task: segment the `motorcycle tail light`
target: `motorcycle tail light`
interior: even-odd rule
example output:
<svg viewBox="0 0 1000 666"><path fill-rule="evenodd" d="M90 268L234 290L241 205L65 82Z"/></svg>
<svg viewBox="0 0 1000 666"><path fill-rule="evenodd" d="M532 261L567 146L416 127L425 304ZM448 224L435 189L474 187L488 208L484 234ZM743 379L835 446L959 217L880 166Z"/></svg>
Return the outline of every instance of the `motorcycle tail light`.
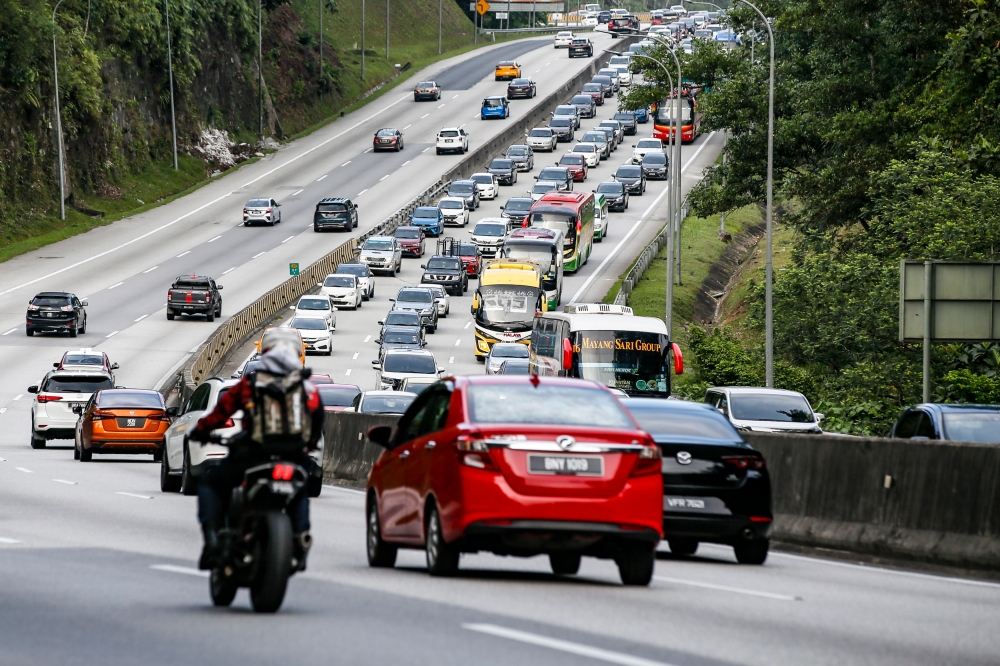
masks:
<svg viewBox="0 0 1000 666"><path fill-rule="evenodd" d="M279 480L288 481L292 479L295 470L294 466L281 464L280 463L275 465L272 471L272 478L275 480Z"/></svg>

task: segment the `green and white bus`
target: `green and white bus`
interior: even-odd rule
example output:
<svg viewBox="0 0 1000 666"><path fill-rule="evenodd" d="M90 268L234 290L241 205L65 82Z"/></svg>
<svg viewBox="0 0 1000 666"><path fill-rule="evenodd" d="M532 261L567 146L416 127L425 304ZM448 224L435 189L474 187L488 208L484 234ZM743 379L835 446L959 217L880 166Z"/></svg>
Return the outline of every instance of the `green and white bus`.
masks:
<svg viewBox="0 0 1000 666"><path fill-rule="evenodd" d="M587 263L593 248L595 205L594 194L588 192L566 191L559 192L553 191L543 195L531 208L526 219L528 226L552 229L559 231L563 234L563 247L564 271L575 272Z"/></svg>

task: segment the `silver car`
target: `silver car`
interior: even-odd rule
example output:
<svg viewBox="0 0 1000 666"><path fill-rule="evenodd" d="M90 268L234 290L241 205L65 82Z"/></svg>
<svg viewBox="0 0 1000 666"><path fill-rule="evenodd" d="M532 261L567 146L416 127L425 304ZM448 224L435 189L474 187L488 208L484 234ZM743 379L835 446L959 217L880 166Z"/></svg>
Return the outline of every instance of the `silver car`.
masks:
<svg viewBox="0 0 1000 666"><path fill-rule="evenodd" d="M526 142L533 150L538 151L553 152L556 147L558 139L554 131L551 128L545 127L543 128L534 128L527 134Z"/></svg>
<svg viewBox="0 0 1000 666"><path fill-rule="evenodd" d="M438 315L442 318L447 317L450 311L450 301L449 296L445 288L440 285L425 285L431 290L438 310Z"/></svg>
<svg viewBox="0 0 1000 666"><path fill-rule="evenodd" d="M777 432L808 434L819 434L823 432L819 425L824 415L814 412L808 400L800 393L793 391L760 387L713 387L706 392L705 402L715 406L732 424L738 431Z"/></svg>
<svg viewBox="0 0 1000 666"><path fill-rule="evenodd" d="M396 238L389 236L373 236L365 241L358 259L360 263L367 265L372 272L380 272L390 275L398 273L401 269L401 248Z"/></svg>
<svg viewBox="0 0 1000 666"><path fill-rule="evenodd" d="M281 215L280 204L272 198L252 198L246 203L243 212L243 222L244 226L248 226L253 223L259 223L266 224L270 226L281 222Z"/></svg>
<svg viewBox="0 0 1000 666"><path fill-rule="evenodd" d="M523 359L527 360L529 357L529 351L527 345L519 343L498 343L493 345L485 361L485 373L489 375L494 374L499 374L502 364L509 359Z"/></svg>

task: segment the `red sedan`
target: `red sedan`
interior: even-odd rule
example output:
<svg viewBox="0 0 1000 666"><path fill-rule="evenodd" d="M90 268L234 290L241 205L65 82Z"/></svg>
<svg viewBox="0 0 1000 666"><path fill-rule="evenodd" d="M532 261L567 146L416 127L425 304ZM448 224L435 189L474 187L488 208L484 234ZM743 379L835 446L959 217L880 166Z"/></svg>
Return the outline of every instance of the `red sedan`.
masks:
<svg viewBox="0 0 1000 666"><path fill-rule="evenodd" d="M394 235L399 241L402 256L410 256L419 258L423 256L425 251L425 236L424 232L421 228L413 226L401 226L395 230Z"/></svg>
<svg viewBox="0 0 1000 666"><path fill-rule="evenodd" d="M575 182L583 182L586 178L588 172L584 154L570 152L563 155L557 165L566 168L572 176Z"/></svg>
<svg viewBox="0 0 1000 666"><path fill-rule="evenodd" d="M459 243L459 253L466 271L470 278L478 278L482 268L482 260L477 246L472 243Z"/></svg>
<svg viewBox="0 0 1000 666"><path fill-rule="evenodd" d="M589 381L557 377L489 376L446 378L423 391L395 426L375 426L368 431L369 440L385 449L371 471L367 488L367 551L370 567L394 567L398 548L424 549L430 575L449 576L458 571L460 554L482 551L526 557L547 553L554 574L576 574L583 555L615 560L625 585L648 585L653 573L656 546L662 535L663 498L660 451L607 388Z"/></svg>

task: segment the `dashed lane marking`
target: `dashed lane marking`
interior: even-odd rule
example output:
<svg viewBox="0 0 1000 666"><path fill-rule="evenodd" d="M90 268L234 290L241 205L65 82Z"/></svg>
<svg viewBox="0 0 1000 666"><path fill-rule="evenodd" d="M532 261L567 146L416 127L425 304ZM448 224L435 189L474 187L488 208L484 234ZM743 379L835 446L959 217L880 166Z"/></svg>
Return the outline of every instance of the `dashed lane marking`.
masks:
<svg viewBox="0 0 1000 666"><path fill-rule="evenodd" d="M221 238L221 235L219 235L215 237L206 242L208 243L211 243Z"/></svg>
<svg viewBox="0 0 1000 666"><path fill-rule="evenodd" d="M14 401L19 400L23 397L23 394L17 394L13 399Z"/></svg>
<svg viewBox="0 0 1000 666"><path fill-rule="evenodd" d="M468 329L471 325L472 323L471 319L470 321L468 321L464 327L464 329Z"/></svg>
<svg viewBox="0 0 1000 666"><path fill-rule="evenodd" d="M192 250L188 250L176 256L176 258L180 258L190 253L191 251Z"/></svg>
<svg viewBox="0 0 1000 666"><path fill-rule="evenodd" d="M204 571L189 567L185 567L165 564L158 564L156 565L151 565L150 569L172 573L184 574L203 578L207 578L211 575L209 571Z"/></svg>
<svg viewBox="0 0 1000 666"><path fill-rule="evenodd" d="M371 335L368 335L364 340L363 342L367 343L368 342L371 340Z"/></svg>
<svg viewBox="0 0 1000 666"><path fill-rule="evenodd" d="M304 191L304 188L293 193L291 196L296 196Z"/></svg>
<svg viewBox="0 0 1000 666"><path fill-rule="evenodd" d="M352 360L354 360L358 359L360 352L355 352L352 358Z"/></svg>
<svg viewBox="0 0 1000 666"><path fill-rule="evenodd" d="M107 288L109 290L110 290L114 289L120 286L125 283L122 281L119 282Z"/></svg>
<svg viewBox="0 0 1000 666"><path fill-rule="evenodd" d="M691 581L669 577L659 576L654 576L654 579L659 581L718 591L730 592L785 601L802 601L801 597L759 591L714 584Z"/></svg>
<svg viewBox="0 0 1000 666"><path fill-rule="evenodd" d="M154 497L139 494L121 491L115 491L114 495L115 494L136 498L150 500Z"/></svg>
<svg viewBox="0 0 1000 666"><path fill-rule="evenodd" d="M665 662L656 661L579 643L556 639L541 635L490 624L462 624L463 629L478 632L523 643L530 644L609 663L619 664L625 666L671 666Z"/></svg>
<svg viewBox="0 0 1000 666"><path fill-rule="evenodd" d="M31 474L35 473L31 470L23 467L16 467L15 469L22 472Z"/></svg>
<svg viewBox="0 0 1000 666"><path fill-rule="evenodd" d="M317 179L315 182L319 182L327 178L328 174L324 174L324 175Z"/></svg>
<svg viewBox="0 0 1000 666"><path fill-rule="evenodd" d="M158 266L154 266L142 272L143 274L147 274L158 268L160 266L156 265Z"/></svg>
<svg viewBox="0 0 1000 666"><path fill-rule="evenodd" d="M348 161L342 164L341 167L345 167L351 163L353 161L349 160Z"/></svg>
<svg viewBox="0 0 1000 666"><path fill-rule="evenodd" d="M141 321L149 316L148 314L145 314L135 319L134 322L137 322Z"/></svg>
<svg viewBox="0 0 1000 666"><path fill-rule="evenodd" d="M236 267L231 267L222 273L222 275L225 275L232 271L236 269Z"/></svg>
<svg viewBox="0 0 1000 666"><path fill-rule="evenodd" d="M352 372L352 369L347 369L345 374L346 376L350 376Z"/></svg>
<svg viewBox="0 0 1000 666"><path fill-rule="evenodd" d="M106 335L106 338L110 338L116 335L120 332L116 330Z"/></svg>
<svg viewBox="0 0 1000 666"><path fill-rule="evenodd" d="M389 177L389 174L387 174L385 175L379 179L379 182L381 182L385 180L385 179Z"/></svg>
<svg viewBox="0 0 1000 666"><path fill-rule="evenodd" d="M369 188L366 188L360 192L355 196L360 196L367 192Z"/></svg>
<svg viewBox="0 0 1000 666"><path fill-rule="evenodd" d="M401 165L399 166L405 166L411 162L413 160L408 160Z"/></svg>
<svg viewBox="0 0 1000 666"><path fill-rule="evenodd" d="M266 251L262 251L262 252L252 256L252 259L255 259L261 256L266 253Z"/></svg>
<svg viewBox="0 0 1000 666"><path fill-rule="evenodd" d="M451 358L450 356L448 363L450 364L454 363L454 356L452 356Z"/></svg>
<svg viewBox="0 0 1000 666"><path fill-rule="evenodd" d="M3 333L4 336L8 335L16 331L18 329L15 327Z"/></svg>
<svg viewBox="0 0 1000 666"><path fill-rule="evenodd" d="M412 124L406 126L402 129L405 130L412 126Z"/></svg>
<svg viewBox="0 0 1000 666"><path fill-rule="evenodd" d="M78 485L78 483L77 482L61 479L51 479L55 482L56 482L68 485Z"/></svg>
<svg viewBox="0 0 1000 666"><path fill-rule="evenodd" d="M423 119L429 116L430 114L428 113L421 116L421 119Z"/></svg>
<svg viewBox="0 0 1000 666"><path fill-rule="evenodd" d="M0 544L10 544L10 545L23 543L19 540L4 537L0 537Z"/></svg>
<svg viewBox="0 0 1000 666"><path fill-rule="evenodd" d="M286 243L296 237L294 236L289 236L280 243L282 244Z"/></svg>

